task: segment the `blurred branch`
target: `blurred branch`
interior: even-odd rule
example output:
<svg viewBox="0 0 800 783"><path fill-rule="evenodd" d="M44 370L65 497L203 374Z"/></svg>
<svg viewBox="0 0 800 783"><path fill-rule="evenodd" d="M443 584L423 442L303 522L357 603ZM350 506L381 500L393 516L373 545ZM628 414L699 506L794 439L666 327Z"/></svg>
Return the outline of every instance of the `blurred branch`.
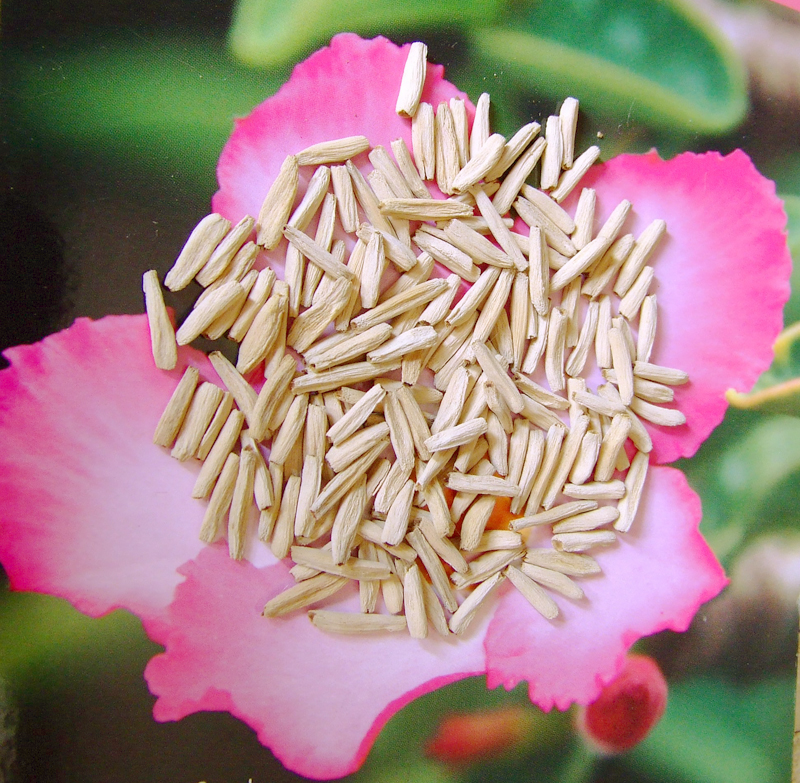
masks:
<svg viewBox="0 0 800 783"><path fill-rule="evenodd" d="M792 766L792 783L800 783L800 633L798 635L797 675L796 680L795 703L794 732L793 741Z"/></svg>
<svg viewBox="0 0 800 783"><path fill-rule="evenodd" d="M18 713L4 680L0 679L0 783L9 783L13 780L17 766L16 737L18 722Z"/></svg>

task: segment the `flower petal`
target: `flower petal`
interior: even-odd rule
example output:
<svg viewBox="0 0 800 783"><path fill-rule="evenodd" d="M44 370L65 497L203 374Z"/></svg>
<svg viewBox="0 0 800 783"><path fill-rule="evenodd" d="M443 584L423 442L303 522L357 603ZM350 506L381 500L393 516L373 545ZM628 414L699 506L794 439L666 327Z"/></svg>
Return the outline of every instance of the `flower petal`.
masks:
<svg viewBox="0 0 800 783"><path fill-rule="evenodd" d="M197 462L180 463L151 441L160 416L187 364L208 368L207 359L190 348L180 349L177 370L166 373L154 368L146 316L120 316L95 321L79 318L73 326L36 344L6 351L12 366L0 373L0 429L4 445L0 457L0 558L15 590L34 590L63 597L87 614L97 616L123 606L150 623L160 622L181 578L176 569L205 547L197 538L205 504L190 497L198 469Z"/></svg>
<svg viewBox="0 0 800 783"><path fill-rule="evenodd" d="M174 630L165 641L166 653L151 660L145 673L151 690L160 698L153 709L157 720L176 720L199 710L226 710L246 721L289 769L313 778L335 778L350 773L360 765L382 726L396 711L415 698L444 685L484 671L483 639L488 625L488 611L483 612L464 637L447 641L432 636L419 642L404 633L357 636L327 635L314 627L303 612L273 620L260 616L265 602L294 583L285 564L259 569L248 563L231 561L223 547L214 545L182 569L187 581L178 587L169 618ZM358 611L357 589L349 588L351 599L330 608Z"/></svg>
<svg viewBox="0 0 800 783"><path fill-rule="evenodd" d="M603 221L623 198L632 201L633 210L625 229L637 235L656 217L666 220L667 234L652 257L657 277L658 333L652 361L689 372L690 383L676 388L675 404L687 417L687 425L670 429L649 425L654 444L653 458L661 464L692 455L722 418L727 405L724 394L729 387L746 392L772 361L772 344L782 327L782 308L788 298L791 263L785 235L786 217L781 202L775 195L774 184L760 175L744 152L736 151L729 155L684 153L669 161L662 161L655 152L642 156L622 155L592 170L582 183L598 190L598 220Z"/></svg>
<svg viewBox="0 0 800 783"><path fill-rule="evenodd" d="M787 7L796 11L800 12L800 0L773 0L776 2Z"/></svg>
<svg viewBox="0 0 800 783"><path fill-rule="evenodd" d="M638 515L630 534L619 535L619 543L597 555L604 574L580 580L586 598L576 602L557 598L561 613L553 623L544 619L516 592L505 593L491 622L486 642L489 687L513 687L522 680L528 680L530 699L544 709L566 709L573 701L585 704L593 700L619 670L629 647L639 638L666 629L685 631L699 606L717 594L727 582L721 568L699 532L700 502L681 472L671 468L651 467Z"/></svg>
<svg viewBox="0 0 800 783"><path fill-rule="evenodd" d="M221 155L217 170L220 187L213 200L213 209L231 220L238 220L246 214L258 215L261 205L287 154L296 153L313 144L354 135L367 135L372 146L383 145L388 148L392 140L403 138L411 149L411 123L395 114L395 101L410 44L399 48L383 37L365 41L352 33L343 33L333 38L329 47L323 48L295 67L290 80L273 96L262 103L246 118L239 120ZM429 64L422 99L435 105L456 96L469 100L465 94L443 79L443 66ZM367 170L366 155L355 158ZM309 166L301 176L311 177Z"/></svg>

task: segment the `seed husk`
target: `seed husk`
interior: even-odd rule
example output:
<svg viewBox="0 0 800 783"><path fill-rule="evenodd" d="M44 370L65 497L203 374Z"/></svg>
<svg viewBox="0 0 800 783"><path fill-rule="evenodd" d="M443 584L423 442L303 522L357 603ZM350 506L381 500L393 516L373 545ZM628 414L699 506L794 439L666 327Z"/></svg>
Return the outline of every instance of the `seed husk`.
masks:
<svg viewBox="0 0 800 783"><path fill-rule="evenodd" d="M203 469L214 507L213 537L228 512L230 555L240 557L254 495L260 512L259 535L282 558L295 547L293 575L306 583L326 576L319 563L344 570L359 585L362 614L390 619L363 623L345 613L310 612L324 630L355 633L407 626L415 638L425 636L429 619L441 635L463 631L484 595L508 573L548 616L554 613L536 582L578 601L583 591L567 577L599 571L594 559L573 552L613 543L616 534L603 524L627 531L643 488L651 439L634 412L677 424L681 414L651 404L671 399L672 388L638 373L665 375L672 383L685 382L685 375L649 363L655 340L655 298L646 296L654 272L645 263L622 298L619 317L612 318L609 286L624 287L633 237L616 238L632 206L622 200L593 240L594 191L584 189L575 221L558 204L596 156L593 148L571 164L577 102L569 98L538 141L536 122L521 129L508 143L488 129L488 95L483 95L468 145L465 103L458 98L440 105L435 119L430 105L421 104L413 121L415 150L428 144L434 155L427 178L437 177L441 189L466 191L447 202L431 198L401 138L392 144L397 166L381 146L368 153L375 170L366 178L344 154L369 147L363 136L324 142L284 161L295 182L276 190L276 206L288 202L286 282L250 270L259 248L245 249L247 219L221 241L199 276L210 285L196 308L202 313L236 285L236 295L203 331L213 337L228 329L242 340L239 370L247 372L263 359L267 380L260 394L219 355L212 360L233 395L217 390L202 420L175 455L209 454ZM528 514L502 530L484 530L498 495L512 497L512 512ZM580 378L592 344L608 382L593 395ZM552 549L526 550L518 530L553 524ZM266 337L246 339L271 290L276 318ZM508 231L513 219L500 217L516 200L518 212L534 227L529 238ZM359 237L346 266L343 240L332 243L338 211L342 227ZM230 464L248 485L236 494L236 510L225 496ZM319 165L295 207L298 165ZM546 148L542 190L523 183ZM443 563L453 568L456 590L476 587L460 608ZM549 391L528 378L544 355ZM430 280L435 258L453 269L448 281ZM620 443L628 436L640 450L630 467ZM274 433L269 470L257 444ZM432 222L417 229L415 254L408 226L411 218ZM286 346L298 348L307 368L297 379L297 362ZM435 397L422 385L426 368L434 372ZM451 310L461 280L475 283ZM591 300L581 327L580 293ZM375 613L381 588L389 615ZM448 509L443 482L458 492ZM369 221L357 226L356 198ZM508 172L503 183L475 183ZM569 407L569 430L556 412ZM628 471L625 482L610 479L615 470ZM323 599L326 581L307 603ZM385 376L402 366L402 381ZM341 202L349 200L352 214L345 218ZM440 598L453 617L448 628ZM579 499L554 505L561 494ZM313 239L302 231L317 221ZM574 346L566 369L562 353ZM467 563L464 553L484 553ZM210 392L197 391L193 405ZM366 575L377 564L380 577ZM332 178L336 195L326 194Z"/></svg>
<svg viewBox="0 0 800 783"><path fill-rule="evenodd" d="M239 456L231 452L228 456L212 493L204 515L199 537L205 543L213 543L221 533L225 517L230 507L238 474Z"/></svg>
<svg viewBox="0 0 800 783"><path fill-rule="evenodd" d="M559 613L558 605L549 597L544 589L522 570L513 566L508 566L505 574L527 601L544 617L549 620L555 619Z"/></svg>
<svg viewBox="0 0 800 783"><path fill-rule="evenodd" d="M143 275L143 288L150 332L152 353L156 367L163 370L173 370L177 362L177 347L174 328L167 312L156 270L150 270Z"/></svg>
<svg viewBox="0 0 800 783"><path fill-rule="evenodd" d="M314 625L323 632L343 634L362 634L405 631L407 627L405 617L395 615L352 613L331 610L315 609L308 612L309 618Z"/></svg>
<svg viewBox="0 0 800 783"><path fill-rule="evenodd" d="M369 140L364 135L355 135L348 137L317 143L306 148L297 154L297 162L299 166L316 165L323 165L347 161L370 148Z"/></svg>
<svg viewBox="0 0 800 783"><path fill-rule="evenodd" d="M497 573L482 582L462 603L450 619L449 626L452 633L460 635L464 633L473 620L480 606L486 599L491 592L503 579L503 573Z"/></svg>
<svg viewBox="0 0 800 783"><path fill-rule="evenodd" d="M231 228L231 222L214 212L201 220L191 233L173 266L167 274L163 284L172 291L178 291L186 287L207 262L216 248Z"/></svg>
<svg viewBox="0 0 800 783"><path fill-rule="evenodd" d="M176 441L171 453L172 457L181 461L185 461L194 456L207 429L223 397L223 390L211 383L202 383L196 390L193 396Z"/></svg>
<svg viewBox="0 0 800 783"><path fill-rule="evenodd" d="M157 445L165 447L171 447L180 430L182 424L191 404L199 379L199 371L193 367L187 367L178 385L172 395L157 425L152 441Z"/></svg>
<svg viewBox="0 0 800 783"><path fill-rule="evenodd" d="M319 602L335 594L349 582L348 578L323 573L305 580L277 595L267 603L263 611L263 617L278 617ZM354 617L358 615L349 615Z"/></svg>

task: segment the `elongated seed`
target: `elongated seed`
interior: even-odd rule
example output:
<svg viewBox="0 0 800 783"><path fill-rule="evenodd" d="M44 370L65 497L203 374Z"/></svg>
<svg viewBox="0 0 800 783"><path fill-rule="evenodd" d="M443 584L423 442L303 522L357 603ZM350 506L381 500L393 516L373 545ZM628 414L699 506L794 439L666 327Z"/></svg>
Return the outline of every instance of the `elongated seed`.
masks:
<svg viewBox="0 0 800 783"><path fill-rule="evenodd" d="M178 291L186 287L207 262L216 248L231 228L230 222L214 212L202 219L191 233L173 266L167 274L164 281L165 286L172 291Z"/></svg>

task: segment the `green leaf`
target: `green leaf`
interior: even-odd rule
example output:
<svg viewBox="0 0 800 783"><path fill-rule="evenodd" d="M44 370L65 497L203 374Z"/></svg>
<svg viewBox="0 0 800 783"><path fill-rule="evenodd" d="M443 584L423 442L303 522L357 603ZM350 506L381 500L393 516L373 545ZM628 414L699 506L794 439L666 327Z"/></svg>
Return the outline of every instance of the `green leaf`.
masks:
<svg viewBox="0 0 800 783"><path fill-rule="evenodd" d="M248 64L267 67L303 57L341 31L352 31L366 35L384 34L395 37L423 28L452 27L491 22L504 4L499 0L472 0L468 4L457 0L408 0L400 5L386 0L237 0L230 36L231 47L236 56Z"/></svg>
<svg viewBox="0 0 800 783"><path fill-rule="evenodd" d="M723 438L720 432L726 429L725 424L711 437L717 439L704 447L717 445L710 453L702 451L696 457L681 464L703 500L703 532L717 555L724 562L729 561L747 540L770 529L800 526L800 484L796 481L800 467L800 419L780 416L757 419L740 412L731 418L737 421L732 433L739 438ZM770 504L780 499L782 513L769 513Z"/></svg>
<svg viewBox="0 0 800 783"><path fill-rule="evenodd" d="M784 204L788 220L787 226L788 230L788 242L793 261L793 271L791 281L792 294L784 310L784 321L787 326L796 322L800 321L800 196L792 195L783 195Z"/></svg>
<svg viewBox="0 0 800 783"><path fill-rule="evenodd" d="M759 413L771 413L796 416L800 417L800 323L795 323L779 335L774 344L775 358L771 367L759 379L752 391L744 393L729 389L725 396L732 407Z"/></svg>
<svg viewBox="0 0 800 783"><path fill-rule="evenodd" d="M753 685L739 685L711 678L698 678L671 686L667 710L661 722L647 739L624 758L624 764L655 780L692 783L781 783L789 779L791 762L794 682L788 677L758 682Z"/></svg>
<svg viewBox="0 0 800 783"><path fill-rule="evenodd" d="M95 665L105 660L108 649L124 650L124 655L146 659L161 650L146 638L139 619L122 610L112 612L99 619L87 617L60 598L32 593L12 592L0 587L0 677L6 678L18 688L35 689L48 676L62 665L64 660L84 657Z"/></svg>
<svg viewBox="0 0 800 783"><path fill-rule="evenodd" d="M557 100L571 94L580 100L583 108L625 123L638 122L702 133L720 133L738 124L747 110L745 69L727 42L690 4L678 0L543 0L537 3L519 2L518 12L507 26L476 30L472 41L485 60L513 75L528 94L544 95Z"/></svg>
<svg viewBox="0 0 800 783"><path fill-rule="evenodd" d="M7 102L9 116L4 118L18 148L44 145L67 151L94 154L101 158L121 160L145 168L174 171L174 176L204 187L207 193L213 189L217 158L233 127L234 117L244 115L278 88L285 78L286 73L260 74L233 62L222 38L143 35L130 30L108 36L79 39L67 42L45 41L25 47L6 46L2 51L6 90L13 98Z"/></svg>

